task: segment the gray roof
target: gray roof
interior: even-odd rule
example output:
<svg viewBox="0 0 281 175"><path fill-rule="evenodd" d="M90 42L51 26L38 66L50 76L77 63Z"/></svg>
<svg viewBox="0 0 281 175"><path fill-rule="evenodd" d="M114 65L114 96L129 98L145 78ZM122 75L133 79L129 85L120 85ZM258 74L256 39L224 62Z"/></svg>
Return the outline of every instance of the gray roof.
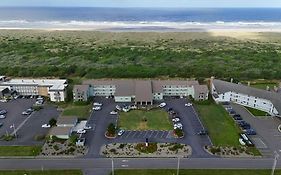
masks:
<svg viewBox="0 0 281 175"><path fill-rule="evenodd" d="M270 100L279 113L281 112L281 94L279 93L263 90L251 87L241 84L237 84L224 81L215 79L214 78L213 83L218 94L224 93L230 91L239 93L256 97L264 99Z"/></svg>
<svg viewBox="0 0 281 175"><path fill-rule="evenodd" d="M57 120L57 125L68 125L75 124L77 121L77 117L75 116L60 116Z"/></svg>
<svg viewBox="0 0 281 175"><path fill-rule="evenodd" d="M115 96L131 96L135 95L135 80L127 79L123 80L114 80L116 87Z"/></svg>
<svg viewBox="0 0 281 175"><path fill-rule="evenodd" d="M197 96L201 93L207 94L209 91L209 90L207 85L195 85L194 87L195 95Z"/></svg>
<svg viewBox="0 0 281 175"><path fill-rule="evenodd" d="M87 92L89 88L89 85L74 85L73 90L75 92Z"/></svg>
<svg viewBox="0 0 281 175"><path fill-rule="evenodd" d="M135 96L136 94L135 101L138 102L148 102L153 101L152 88L152 84L150 80L137 80L136 83L136 92Z"/></svg>

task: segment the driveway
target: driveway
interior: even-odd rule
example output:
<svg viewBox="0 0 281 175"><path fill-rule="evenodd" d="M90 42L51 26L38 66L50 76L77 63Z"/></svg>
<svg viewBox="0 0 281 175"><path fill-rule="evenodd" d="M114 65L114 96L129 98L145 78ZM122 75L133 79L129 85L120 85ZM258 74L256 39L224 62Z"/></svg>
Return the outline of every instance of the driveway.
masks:
<svg viewBox="0 0 281 175"><path fill-rule="evenodd" d="M264 156L272 156L272 153L275 151L279 152L280 155L281 145L281 134L278 130L278 126L281 124L281 120L277 117L259 118L253 116L242 106L236 104L232 104L233 109L242 116L242 117L246 122L250 123L252 127L256 130L257 134L257 136L250 136L250 137L259 149Z"/></svg>
<svg viewBox="0 0 281 175"><path fill-rule="evenodd" d="M168 104L165 108L172 107L179 115L181 117L181 121L184 127L185 137L182 139L177 139L173 137L172 131L156 131L152 130L144 131L127 131L121 136L119 136L115 139L107 139L104 135L106 131L107 126L111 123L116 123L117 119L117 115L109 115L110 111L114 110L117 103L115 103L113 99L97 98L96 97L95 101L103 103L102 110L98 111L94 111L91 115L88 121L88 125L90 125L94 128L86 133L86 138L87 140L86 145L89 146L89 151L86 157L101 157L99 152L100 148L103 144L116 143L124 143L145 142L145 139L148 138L149 142L172 143L182 143L190 145L193 149L192 157L213 157L205 152L203 148L206 145L212 145L208 136L198 136L196 133L202 129L203 127L196 113L192 107L185 107L186 99L175 99L169 98L164 101Z"/></svg>

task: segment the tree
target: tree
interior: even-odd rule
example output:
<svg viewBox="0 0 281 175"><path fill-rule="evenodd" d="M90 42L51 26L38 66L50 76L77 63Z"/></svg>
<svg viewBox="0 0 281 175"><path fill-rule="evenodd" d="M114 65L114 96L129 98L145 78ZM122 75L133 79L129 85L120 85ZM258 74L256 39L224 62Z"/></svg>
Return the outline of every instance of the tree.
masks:
<svg viewBox="0 0 281 175"><path fill-rule="evenodd" d="M110 136L115 136L116 132L116 129L114 124L112 123L110 123L107 128L107 135Z"/></svg>
<svg viewBox="0 0 281 175"><path fill-rule="evenodd" d="M57 120L53 118L49 120L49 124L51 127L56 125L57 121Z"/></svg>

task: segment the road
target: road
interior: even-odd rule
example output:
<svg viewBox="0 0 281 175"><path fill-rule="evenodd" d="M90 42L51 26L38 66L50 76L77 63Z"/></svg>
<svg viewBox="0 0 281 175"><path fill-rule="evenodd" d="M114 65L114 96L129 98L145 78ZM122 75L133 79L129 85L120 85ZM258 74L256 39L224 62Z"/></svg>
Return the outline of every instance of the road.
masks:
<svg viewBox="0 0 281 175"><path fill-rule="evenodd" d="M0 170L23 169L84 169L111 169L111 159L107 158L90 158L86 159L0 159ZM247 158L236 159L228 158L229 159L223 158L183 158L180 162L180 169L190 169L188 168L196 169L226 169L230 168L239 169L270 169L273 163L273 159L253 158L255 159ZM117 169L128 169L126 168L135 169L172 169L176 168L177 164L177 158L139 158L127 159L121 158L113 159L114 163L114 167ZM281 168L281 163L277 163L277 167Z"/></svg>

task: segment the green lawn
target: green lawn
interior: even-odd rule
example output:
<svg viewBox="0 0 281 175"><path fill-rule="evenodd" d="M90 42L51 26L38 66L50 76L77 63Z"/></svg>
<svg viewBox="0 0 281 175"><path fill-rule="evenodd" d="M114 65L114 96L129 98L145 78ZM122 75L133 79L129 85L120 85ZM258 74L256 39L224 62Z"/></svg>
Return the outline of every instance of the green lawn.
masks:
<svg viewBox="0 0 281 175"><path fill-rule="evenodd" d="M208 105L205 105L195 104L197 109L199 113L199 115L202 121L207 128L209 132L210 137L214 145L219 146L238 146L239 144L239 135L238 135L240 131L238 127L235 124L235 123L222 106L212 103Z"/></svg>
<svg viewBox="0 0 281 175"><path fill-rule="evenodd" d="M38 155L41 151L41 146L0 146L0 156L34 156Z"/></svg>
<svg viewBox="0 0 281 175"><path fill-rule="evenodd" d="M122 112L120 113L119 122L119 127L123 129L130 130L172 130L172 124L170 120L169 119L168 114L166 111L159 109L153 109L149 111L141 110L133 110L129 112Z"/></svg>
<svg viewBox="0 0 281 175"><path fill-rule="evenodd" d="M260 110L248 107L245 107L252 115L257 116L267 116L267 113L263 111L260 111Z"/></svg>
<svg viewBox="0 0 281 175"><path fill-rule="evenodd" d="M32 170L28 171L22 170L9 171L5 171L1 170L0 173L2 175L25 175L23 174L30 175L83 175L82 171L80 170L47 170L43 171L39 170Z"/></svg>
<svg viewBox="0 0 281 175"><path fill-rule="evenodd" d="M68 105L64 110L62 114L62 115L67 116L76 116L80 119L87 119L89 117L91 110L91 104L87 105Z"/></svg>
<svg viewBox="0 0 281 175"><path fill-rule="evenodd" d="M189 170L180 170L179 173L181 175L266 175L270 174L271 170L235 170L217 169L199 170L195 170L191 169ZM176 174L176 170L171 169L153 170L136 170L133 169L129 170L116 170L114 174L117 175L174 175ZM275 175L281 175L281 171L280 170L276 170L275 173Z"/></svg>

